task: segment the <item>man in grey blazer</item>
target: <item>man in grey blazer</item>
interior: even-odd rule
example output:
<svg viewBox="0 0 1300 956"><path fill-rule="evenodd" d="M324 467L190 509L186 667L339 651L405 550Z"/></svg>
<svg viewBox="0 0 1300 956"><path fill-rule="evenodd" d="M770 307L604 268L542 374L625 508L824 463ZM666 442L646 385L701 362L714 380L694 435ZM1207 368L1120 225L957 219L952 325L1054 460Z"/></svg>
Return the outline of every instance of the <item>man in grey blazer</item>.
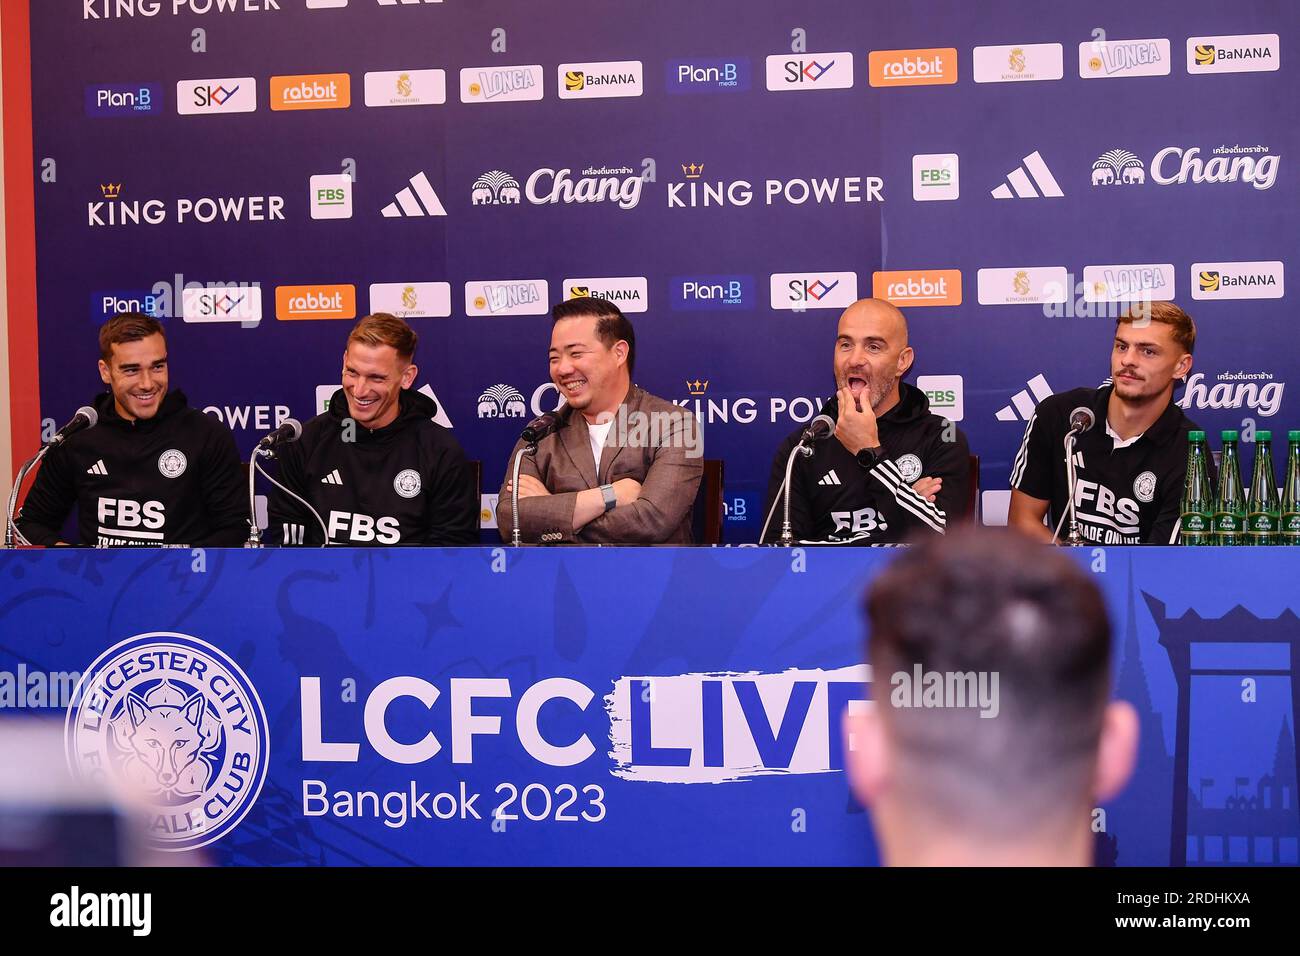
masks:
<svg viewBox="0 0 1300 956"><path fill-rule="evenodd" d="M632 385L636 340L631 323L616 306L605 300L581 297L554 306L550 356L550 376L567 403L558 413L558 427L538 443L537 453L523 457L520 472L519 503L521 538L527 543L691 544L691 512L703 471L703 445L699 423L690 412ZM525 444L522 439L511 453L497 506L498 527L503 540L510 540L513 527L510 472L514 457Z"/></svg>

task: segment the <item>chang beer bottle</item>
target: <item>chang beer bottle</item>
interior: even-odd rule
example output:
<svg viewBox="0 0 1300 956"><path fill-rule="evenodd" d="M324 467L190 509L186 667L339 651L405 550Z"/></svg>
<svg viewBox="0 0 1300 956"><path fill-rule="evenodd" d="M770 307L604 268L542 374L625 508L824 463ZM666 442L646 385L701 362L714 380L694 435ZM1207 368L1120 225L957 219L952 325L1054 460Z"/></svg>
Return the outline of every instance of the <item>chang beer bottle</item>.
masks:
<svg viewBox="0 0 1300 956"><path fill-rule="evenodd" d="M1214 510L1213 523L1214 540L1217 545L1226 546L1241 545L1245 543L1245 500L1238 461L1238 431L1226 430L1221 433L1223 445L1219 473L1219 486Z"/></svg>
<svg viewBox="0 0 1300 956"><path fill-rule="evenodd" d="M1247 503L1247 543L1258 546L1276 544L1279 527L1279 505L1271 449L1271 431L1261 430L1256 432L1256 445L1252 481Z"/></svg>
<svg viewBox="0 0 1300 956"><path fill-rule="evenodd" d="M1210 484L1207 462L1206 436L1204 431L1194 430L1188 433L1187 471L1181 509L1180 539L1183 545L1200 546L1213 544L1212 528L1214 511L1214 500Z"/></svg>
<svg viewBox="0 0 1300 956"><path fill-rule="evenodd" d="M1289 446L1282 500L1279 542L1285 545L1300 545L1300 430L1288 431L1288 442Z"/></svg>

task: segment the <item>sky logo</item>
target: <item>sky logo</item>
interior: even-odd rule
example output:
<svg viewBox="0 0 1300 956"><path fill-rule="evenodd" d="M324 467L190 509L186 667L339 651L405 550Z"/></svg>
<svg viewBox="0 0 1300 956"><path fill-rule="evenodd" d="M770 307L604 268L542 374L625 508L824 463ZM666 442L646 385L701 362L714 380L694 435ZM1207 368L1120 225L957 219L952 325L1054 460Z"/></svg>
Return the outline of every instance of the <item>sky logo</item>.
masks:
<svg viewBox="0 0 1300 956"><path fill-rule="evenodd" d="M160 114L162 107L162 87L156 84L122 85L97 84L87 86L85 90L86 115L98 117L112 117Z"/></svg>
<svg viewBox="0 0 1300 956"><path fill-rule="evenodd" d="M751 70L748 58L703 58L668 62L666 66L666 83L668 93L717 92L748 91L751 87Z"/></svg>
<svg viewBox="0 0 1300 956"><path fill-rule="evenodd" d="M707 276L674 277L670 282L670 298L671 308L678 311L717 310L752 308L755 303L755 281L752 276L732 275L713 275Z"/></svg>

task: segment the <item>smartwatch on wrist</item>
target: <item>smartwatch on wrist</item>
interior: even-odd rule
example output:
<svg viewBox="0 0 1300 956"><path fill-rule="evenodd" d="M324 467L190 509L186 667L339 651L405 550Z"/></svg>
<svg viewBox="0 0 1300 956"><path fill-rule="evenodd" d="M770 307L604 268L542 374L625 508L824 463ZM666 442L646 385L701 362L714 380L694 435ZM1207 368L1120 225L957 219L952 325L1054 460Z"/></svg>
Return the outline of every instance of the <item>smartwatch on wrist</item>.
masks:
<svg viewBox="0 0 1300 956"><path fill-rule="evenodd" d="M874 467L883 456L883 449L879 446L861 449L855 456L857 461L861 467L869 470Z"/></svg>
<svg viewBox="0 0 1300 956"><path fill-rule="evenodd" d="M617 503L617 497L612 485L607 483L600 486L605 507L606 513L614 509Z"/></svg>

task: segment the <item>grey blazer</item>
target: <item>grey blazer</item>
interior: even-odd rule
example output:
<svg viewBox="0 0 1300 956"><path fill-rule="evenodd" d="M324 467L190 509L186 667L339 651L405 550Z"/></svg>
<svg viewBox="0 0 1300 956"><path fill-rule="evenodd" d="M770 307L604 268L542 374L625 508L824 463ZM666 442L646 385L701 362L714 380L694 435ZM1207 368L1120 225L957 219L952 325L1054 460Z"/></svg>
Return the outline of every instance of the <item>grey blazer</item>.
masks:
<svg viewBox="0 0 1300 956"><path fill-rule="evenodd" d="M691 520L693 506L703 471L703 444L699 423L691 412L632 386L609 432L599 463L594 461L586 419L567 406L559 412L560 426L540 442L536 454L524 457L519 473L537 477L552 494L519 500L520 526L524 542L561 542L623 544L692 543ZM638 501L601 514L575 533L571 527L577 492L629 477L643 484ZM521 438L508 459L496 512L501 538L509 542L513 527L510 496L505 492L514 458L524 443Z"/></svg>

